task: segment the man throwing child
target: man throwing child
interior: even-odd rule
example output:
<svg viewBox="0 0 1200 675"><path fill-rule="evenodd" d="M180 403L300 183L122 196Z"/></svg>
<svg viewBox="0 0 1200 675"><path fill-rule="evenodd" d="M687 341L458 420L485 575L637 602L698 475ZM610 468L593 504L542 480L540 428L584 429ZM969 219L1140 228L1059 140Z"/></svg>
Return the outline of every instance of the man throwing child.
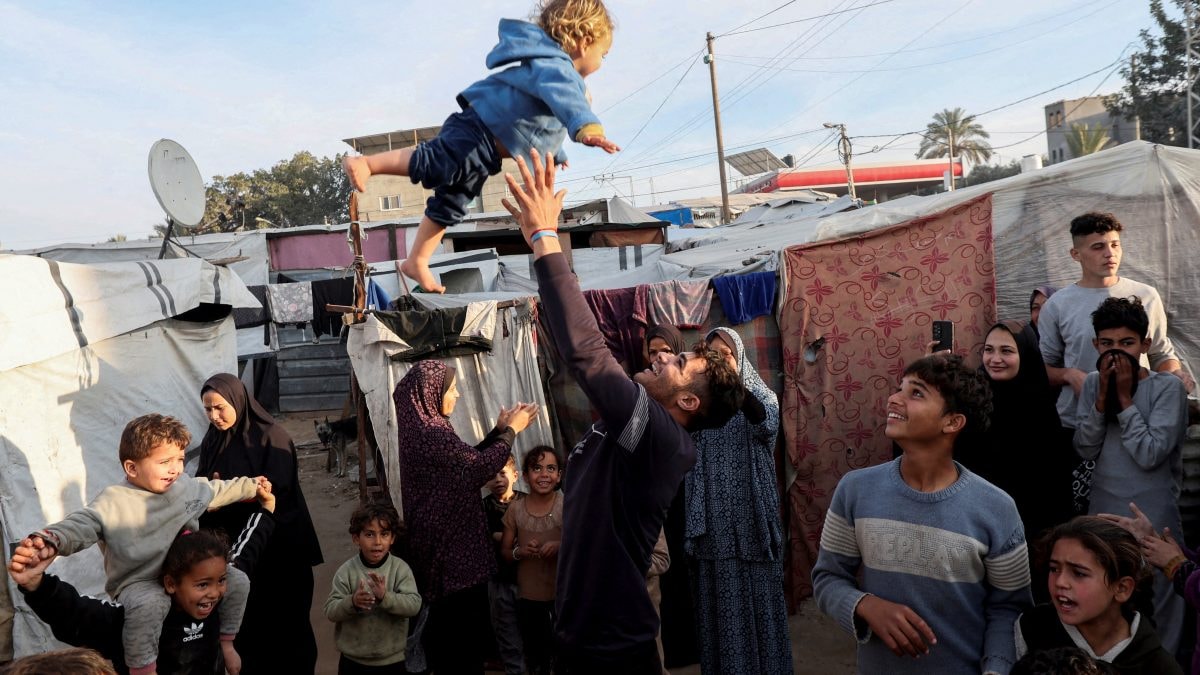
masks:
<svg viewBox="0 0 1200 675"><path fill-rule="evenodd" d="M677 355L660 354L651 367L629 379L608 349L559 244L557 229L565 191L554 192L554 161L533 150L532 173L522 157L517 159L524 187L511 175L505 176L516 203L504 200L533 250L543 310L560 354L600 417L570 453L565 469L563 530L557 572L557 632L562 648L560 666L570 675L619 672L623 675L658 675L662 672L655 641L659 620L646 590L645 577L666 509L696 456L689 430L722 426L741 406L745 396L738 374L715 353L700 345L696 351Z"/></svg>

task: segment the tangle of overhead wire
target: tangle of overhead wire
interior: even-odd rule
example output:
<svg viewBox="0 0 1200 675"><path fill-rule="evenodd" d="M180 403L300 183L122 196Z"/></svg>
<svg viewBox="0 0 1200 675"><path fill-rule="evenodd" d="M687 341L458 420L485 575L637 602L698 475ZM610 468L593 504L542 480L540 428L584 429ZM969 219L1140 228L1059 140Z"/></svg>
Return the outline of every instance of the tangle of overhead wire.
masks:
<svg viewBox="0 0 1200 675"><path fill-rule="evenodd" d="M691 118L647 149L628 160L635 162L664 146L691 130L697 125L712 118L712 110L706 110ZM754 73L740 81L722 97L722 101L728 108L744 98L743 92L747 94L777 75L778 73L766 74ZM812 39L827 21L821 20L808 28L778 52L774 58L781 60L788 58L797 50L804 46L804 41ZM821 41L827 39L856 17L852 16L832 31L827 31ZM834 8L839 8L853 0L841 0ZM819 42L807 51L819 46ZM830 18L827 22L835 21Z"/></svg>
<svg viewBox="0 0 1200 675"><path fill-rule="evenodd" d="M646 120L630 140L625 143L626 150L634 144L648 126L663 108L695 65L697 60L693 60L683 74L666 95L655 110ZM617 160L615 156L602 171L607 172Z"/></svg>
<svg viewBox="0 0 1200 675"><path fill-rule="evenodd" d="M759 27L743 30L736 29L716 36L717 37L724 37L743 34L753 32L817 20L824 18L846 13L892 2L895 0L876 0L878 1L864 5L847 9L831 11L827 13L772 25Z"/></svg>
<svg viewBox="0 0 1200 675"><path fill-rule="evenodd" d="M1075 18L1065 23L1015 42L1010 43L989 49L944 60L886 68L856 69L801 69L786 67L774 67L740 61L740 57L725 56L724 60L747 67L762 68L771 68L789 72L851 74L857 73L890 72L919 69L938 65L942 65L989 54L1015 47L1043 37L1086 19L1120 2L1122 0L1113 0L1107 4L1100 7L1089 13Z"/></svg>
<svg viewBox="0 0 1200 675"><path fill-rule="evenodd" d="M935 50L964 43L973 43L988 38L1005 34L1070 14L1074 14L1087 6L1097 4L1098 0L1088 0L1079 5L1060 12L1055 13L1024 23L1015 25L1005 29L958 40L951 41L925 47L914 47L905 51L909 52L915 52ZM889 52L876 52L874 53L809 57L799 57L794 60L838 60L872 58L882 56L886 56ZM749 56L736 55L738 58L751 59L769 60L773 57Z"/></svg>

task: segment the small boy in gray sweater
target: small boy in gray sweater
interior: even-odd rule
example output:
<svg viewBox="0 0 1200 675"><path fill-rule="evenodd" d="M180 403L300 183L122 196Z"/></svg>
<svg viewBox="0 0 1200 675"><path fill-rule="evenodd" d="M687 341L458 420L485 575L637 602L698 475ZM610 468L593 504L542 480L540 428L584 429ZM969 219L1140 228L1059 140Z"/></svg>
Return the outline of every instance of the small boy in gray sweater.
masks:
<svg viewBox="0 0 1200 675"><path fill-rule="evenodd" d="M270 483L264 477L211 480L191 477L184 472L184 452L192 437L186 427L175 418L151 413L134 419L126 425L119 443L119 455L128 482L104 489L89 505L25 539L21 544L37 549L41 558L72 554L98 542L104 559L107 593L126 608L123 635L124 650L131 675L156 674L157 649L162 624L170 608L170 596L164 593L160 579L167 550L180 531L198 529L198 518L207 510L254 498L259 490L270 492ZM245 574L231 565L228 569L228 589L221 615L222 649L232 651L232 638L240 627L250 583Z"/></svg>

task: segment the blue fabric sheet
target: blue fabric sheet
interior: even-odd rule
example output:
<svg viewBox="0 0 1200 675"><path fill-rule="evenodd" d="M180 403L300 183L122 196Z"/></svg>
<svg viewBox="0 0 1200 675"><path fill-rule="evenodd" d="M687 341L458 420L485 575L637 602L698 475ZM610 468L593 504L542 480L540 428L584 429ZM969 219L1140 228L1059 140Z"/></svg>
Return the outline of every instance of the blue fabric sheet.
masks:
<svg viewBox="0 0 1200 675"><path fill-rule="evenodd" d="M368 307L372 306L376 309L383 310L387 310L391 309L391 299L383 288L372 280L368 279L367 298Z"/></svg>
<svg viewBox="0 0 1200 675"><path fill-rule="evenodd" d="M716 291L724 312L733 325L745 323L759 316L772 314L777 282L775 272L769 271L738 275L730 275L712 278L712 284Z"/></svg>

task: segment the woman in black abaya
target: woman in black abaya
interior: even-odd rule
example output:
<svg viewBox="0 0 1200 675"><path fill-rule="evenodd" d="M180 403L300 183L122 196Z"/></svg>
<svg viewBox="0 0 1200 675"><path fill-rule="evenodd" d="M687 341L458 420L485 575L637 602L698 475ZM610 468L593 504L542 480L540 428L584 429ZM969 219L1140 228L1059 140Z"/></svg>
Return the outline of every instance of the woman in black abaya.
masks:
<svg viewBox="0 0 1200 675"><path fill-rule="evenodd" d="M318 650L309 618L313 594L313 566L323 562L319 543L299 482L295 446L286 431L248 393L242 382L235 375L224 373L208 378L201 390L202 399L210 425L202 441L197 477L224 478L265 475L270 481L277 500L275 515L276 529L256 566L243 624L234 644L243 661L242 675L313 674ZM238 535L255 509L255 503L231 505L204 515L201 526L223 528L232 538Z"/></svg>

